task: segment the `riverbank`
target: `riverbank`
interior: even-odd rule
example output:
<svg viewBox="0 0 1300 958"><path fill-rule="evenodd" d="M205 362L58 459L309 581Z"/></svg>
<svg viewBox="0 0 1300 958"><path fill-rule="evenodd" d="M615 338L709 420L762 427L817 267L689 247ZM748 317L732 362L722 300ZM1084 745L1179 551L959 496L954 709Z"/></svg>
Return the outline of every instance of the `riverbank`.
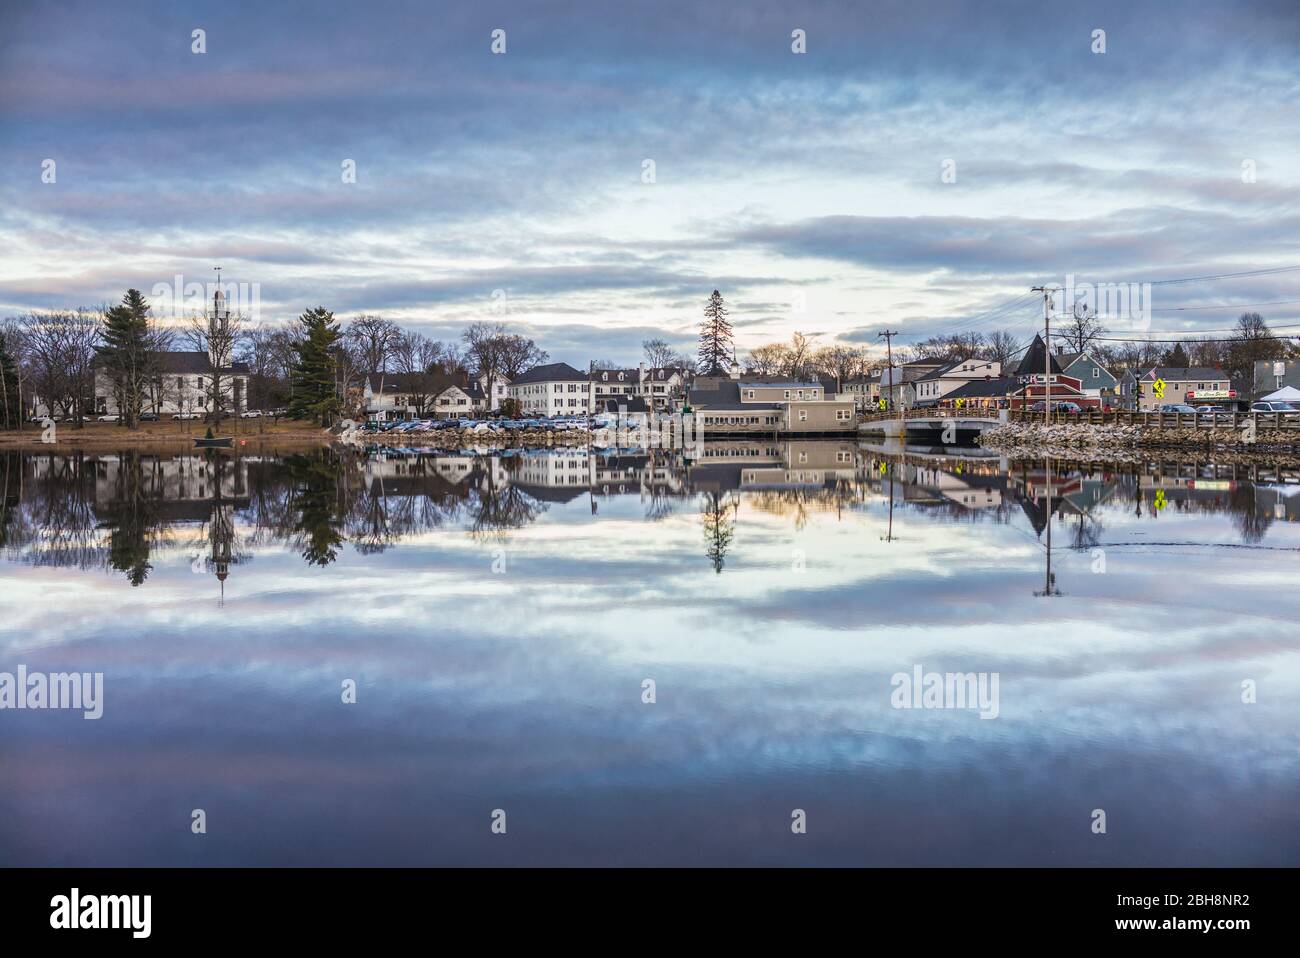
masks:
<svg viewBox="0 0 1300 958"><path fill-rule="evenodd" d="M117 424L101 423L86 423L79 429L70 423L56 423L49 434L37 424L29 424L23 430L0 431L0 449L37 450L48 452L169 447L173 446L192 447L192 441L205 435L208 426L200 421L167 421L142 423L138 429L131 430ZM265 445L273 445L277 448L326 445L333 439L328 432L309 422L290 420L233 419L225 421L214 433L235 438L237 446L255 449Z"/></svg>

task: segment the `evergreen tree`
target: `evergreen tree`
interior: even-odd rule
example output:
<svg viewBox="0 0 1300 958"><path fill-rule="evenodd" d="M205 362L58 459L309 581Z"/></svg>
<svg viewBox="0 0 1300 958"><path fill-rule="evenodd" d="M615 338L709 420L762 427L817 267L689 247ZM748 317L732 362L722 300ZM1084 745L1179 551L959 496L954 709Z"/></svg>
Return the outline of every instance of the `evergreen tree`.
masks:
<svg viewBox="0 0 1300 958"><path fill-rule="evenodd" d="M8 351L4 335L0 333L0 428L19 428L22 420L19 383L16 364Z"/></svg>
<svg viewBox="0 0 1300 958"><path fill-rule="evenodd" d="M138 290L129 288L120 305L109 309L104 316L103 343L100 354L105 372L112 384L119 412L125 425L133 429L137 427L148 384L150 335L148 314L150 306Z"/></svg>
<svg viewBox="0 0 1300 958"><path fill-rule="evenodd" d="M323 426L329 425L341 407L336 388L336 351L341 337L339 326L335 323L333 313L323 307L317 307L306 311L298 318L301 325L300 336L295 346L297 357L291 376L292 396L288 414L293 418L312 420Z"/></svg>
<svg viewBox="0 0 1300 958"><path fill-rule="evenodd" d="M720 292L715 289L706 303L704 311L705 318L700 324L700 343L698 357L699 371L706 375L717 373L728 368L734 353L733 334L731 325L726 319L728 312Z"/></svg>
<svg viewBox="0 0 1300 958"><path fill-rule="evenodd" d="M1173 348L1166 353L1164 360L1164 365L1168 367L1177 368L1187 368L1191 366L1191 362L1186 351L1181 343L1177 343Z"/></svg>

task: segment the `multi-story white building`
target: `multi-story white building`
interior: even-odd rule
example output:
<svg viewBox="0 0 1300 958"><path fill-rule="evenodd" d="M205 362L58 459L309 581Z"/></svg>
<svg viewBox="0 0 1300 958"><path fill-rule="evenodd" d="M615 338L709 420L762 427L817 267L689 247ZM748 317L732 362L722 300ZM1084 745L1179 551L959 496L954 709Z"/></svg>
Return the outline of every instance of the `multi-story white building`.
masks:
<svg viewBox="0 0 1300 958"><path fill-rule="evenodd" d="M590 412L592 399L588 374L562 362L535 367L521 374L507 386L507 397L517 400L524 414L549 416L562 415L585 415Z"/></svg>
<svg viewBox="0 0 1300 958"><path fill-rule="evenodd" d="M146 384L142 412L163 415L210 412L214 397L213 368L208 353L201 351L164 351L151 353L149 357L152 373ZM248 370L246 363L235 362L221 369L218 383L223 415L237 415L246 410ZM112 381L101 364L96 364L94 415L120 415L118 397ZM42 404L38 404L38 415L48 415L52 412Z"/></svg>
<svg viewBox="0 0 1300 958"><path fill-rule="evenodd" d="M642 362L637 368L617 369L596 369L590 374L592 409L597 410L605 408L604 400L613 399L641 398L656 411L672 411L680 406L684 397L687 375L686 370L678 367L649 367Z"/></svg>

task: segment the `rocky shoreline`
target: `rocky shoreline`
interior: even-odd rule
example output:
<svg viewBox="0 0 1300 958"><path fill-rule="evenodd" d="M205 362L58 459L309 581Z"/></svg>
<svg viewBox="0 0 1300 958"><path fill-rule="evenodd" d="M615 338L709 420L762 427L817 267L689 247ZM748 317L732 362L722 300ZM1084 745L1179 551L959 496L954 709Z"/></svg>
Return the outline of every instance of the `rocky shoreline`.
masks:
<svg viewBox="0 0 1300 958"><path fill-rule="evenodd" d="M1296 452L1298 435L1292 430L1258 429L1252 443L1245 440L1243 431L1226 428L1157 428L1139 425L1068 423L1051 424L1016 422L998 426L981 434L977 439L979 446L1015 457L1031 457L1045 454L1079 456L1086 458L1112 457L1141 450L1159 449L1213 451L1240 453Z"/></svg>
<svg viewBox="0 0 1300 958"><path fill-rule="evenodd" d="M488 432L484 433L466 429L442 429L444 430L388 432L369 433L360 431L349 434L350 441L365 445L378 445L394 447L442 449L457 449L475 446L511 447L566 446L586 446L589 440L598 436L603 439L614 434L590 433L581 430L559 431L537 429Z"/></svg>

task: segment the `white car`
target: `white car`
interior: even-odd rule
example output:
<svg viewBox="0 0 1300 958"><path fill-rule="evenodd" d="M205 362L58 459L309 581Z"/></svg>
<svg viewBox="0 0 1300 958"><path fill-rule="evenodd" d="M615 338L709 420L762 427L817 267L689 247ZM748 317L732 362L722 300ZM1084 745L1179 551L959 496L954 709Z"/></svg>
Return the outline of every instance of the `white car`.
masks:
<svg viewBox="0 0 1300 958"><path fill-rule="evenodd" d="M250 419L255 418L260 418L263 413L259 410L248 410L240 413L240 418Z"/></svg>
<svg viewBox="0 0 1300 958"><path fill-rule="evenodd" d="M202 419L204 414L199 412L190 412L186 413L178 413L173 415L173 420L197 420Z"/></svg>
<svg viewBox="0 0 1300 958"><path fill-rule="evenodd" d="M97 417L97 421L103 423L115 423L119 421L120 417L115 414L104 414Z"/></svg>

